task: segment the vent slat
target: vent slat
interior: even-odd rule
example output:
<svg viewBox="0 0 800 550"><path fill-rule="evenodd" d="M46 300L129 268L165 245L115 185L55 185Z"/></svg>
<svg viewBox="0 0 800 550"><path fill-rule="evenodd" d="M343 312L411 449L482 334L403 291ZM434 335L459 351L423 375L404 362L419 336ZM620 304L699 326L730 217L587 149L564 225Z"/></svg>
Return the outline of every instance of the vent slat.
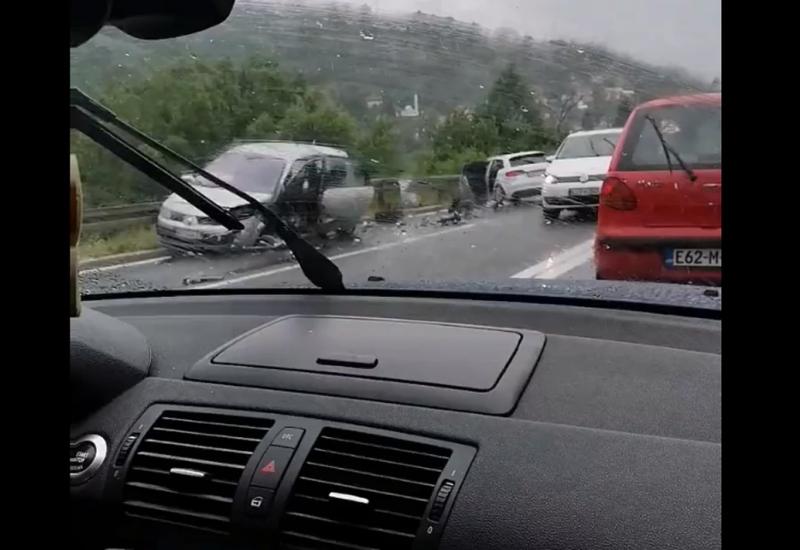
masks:
<svg viewBox="0 0 800 550"><path fill-rule="evenodd" d="M126 484L130 487L134 487L142 490L167 493L176 495L187 496L194 498L228 504L232 504L233 500L232 498L206 493L192 493L184 492L158 485L140 482L129 482Z"/></svg>
<svg viewBox="0 0 800 550"><path fill-rule="evenodd" d="M169 411L162 414L143 438L132 459L126 478L123 503L128 516L150 521L221 534L228 534L234 496L241 476L254 451L273 424L272 420L218 413ZM180 476L174 468L189 468L206 473L203 477Z"/></svg>
<svg viewBox="0 0 800 550"><path fill-rule="evenodd" d="M172 428L154 427L152 432L161 432L173 434L178 434L192 436L196 436L212 438L216 438L234 441L248 442L258 444L261 440L260 438L225 435L221 434L210 434L197 431Z"/></svg>
<svg viewBox="0 0 800 550"><path fill-rule="evenodd" d="M127 511L126 514L129 517L175 526L199 530L220 535L226 535L230 533L226 530L214 529L205 525L201 526L201 525L173 520L169 520L164 518L131 512Z"/></svg>
<svg viewBox="0 0 800 550"><path fill-rule="evenodd" d="M229 453L245 457L245 462L251 456L252 452L245 451L234 449L226 449L204 445L192 444L170 441L159 439L151 439L153 438L147 440L147 444L151 445L155 444L160 445L208 451L225 453Z"/></svg>
<svg viewBox="0 0 800 550"><path fill-rule="evenodd" d="M165 415L161 417L163 421L176 422L197 425L212 426L253 430L261 431L266 429L259 425L248 425L231 422L224 422L217 420L215 421L191 419ZM271 426L271 422L267 428Z"/></svg>
<svg viewBox="0 0 800 550"><path fill-rule="evenodd" d="M213 514L197 512L190 510L164 506L142 501L127 500L122 503L128 507L150 510L189 517L226 524L230 523L230 517Z"/></svg>
<svg viewBox="0 0 800 550"><path fill-rule="evenodd" d="M411 450L390 445L367 442L328 435L324 436L321 436L320 439L328 441L333 441L345 443L351 445L376 448L391 451L399 452L419 456L424 456L434 458L447 460L449 455L444 455L416 450Z"/></svg>
<svg viewBox="0 0 800 550"><path fill-rule="evenodd" d="M349 468L337 466L333 466L309 460L305 464L312 466L328 469L336 470L340 472L347 472L355 474L390 480L400 482L430 489L436 486L434 483L428 483L410 480L392 476L385 474L381 475Z"/></svg>
<svg viewBox="0 0 800 550"><path fill-rule="evenodd" d="M150 474L158 476L171 476L169 471L140 466L132 466L130 470L131 474ZM235 488L238 484L237 482L213 478L209 482L215 484L220 484L233 487Z"/></svg>
<svg viewBox="0 0 800 550"><path fill-rule="evenodd" d="M429 472L433 472L437 475L441 473L441 469L421 466L407 463L372 457L366 457L356 454L319 448L314 450L316 452L333 454L354 459L359 459L383 463L389 465L416 469Z"/></svg>
<svg viewBox="0 0 800 550"><path fill-rule="evenodd" d="M336 481L312 478L301 474L299 479L328 485L337 488L342 488L352 490L356 492L367 492L373 494L398 498L411 501L427 503L428 499L415 497L407 495L379 490L378 489L346 484Z"/></svg>
<svg viewBox="0 0 800 550"><path fill-rule="evenodd" d="M281 527L280 543L282 547L325 549L360 549L400 550L412 548L423 517L444 468L449 461L451 450L370 433L324 427L301 469L286 508ZM333 492L360 497L351 503L336 498Z"/></svg>
<svg viewBox="0 0 800 550"><path fill-rule="evenodd" d="M176 455L151 452L149 451L139 451L136 456L164 459L170 461L179 461L194 464L212 466L237 470L244 470L245 465L219 462Z"/></svg>
<svg viewBox="0 0 800 550"><path fill-rule="evenodd" d="M355 550L380 550L380 548L375 546L366 546L351 544L345 542L322 538L295 531L285 531L283 535L302 539L313 542L325 544L328 548L341 548Z"/></svg>

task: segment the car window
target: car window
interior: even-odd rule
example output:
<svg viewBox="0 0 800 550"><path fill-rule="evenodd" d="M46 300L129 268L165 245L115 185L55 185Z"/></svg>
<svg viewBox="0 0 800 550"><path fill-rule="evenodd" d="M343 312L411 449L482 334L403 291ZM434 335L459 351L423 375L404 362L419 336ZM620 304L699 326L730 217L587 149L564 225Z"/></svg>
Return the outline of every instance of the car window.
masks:
<svg viewBox="0 0 800 550"><path fill-rule="evenodd" d="M546 155L520 155L522 156L511 157L509 160L511 167L523 165L530 164L542 163L546 161Z"/></svg>
<svg viewBox="0 0 800 550"><path fill-rule="evenodd" d="M273 193L279 182L286 163L283 159L249 154L236 151L232 151L224 154L209 163L205 168L209 172L243 191L259 193ZM206 187L217 187L214 183L199 177L194 180L199 185Z"/></svg>
<svg viewBox="0 0 800 550"><path fill-rule="evenodd" d="M666 143L679 155L681 160L691 168L721 168L721 106L675 106L673 107L640 111L633 122L624 146L619 165L619 170L664 170L678 166L678 160L672 152L668 163L665 151L651 120L656 123Z"/></svg>
<svg viewBox="0 0 800 550"><path fill-rule="evenodd" d="M323 185L327 188L336 187L357 187L366 185L363 175L358 175L352 162L348 159L336 157L328 157L326 160L326 166L324 174L324 181Z"/></svg>

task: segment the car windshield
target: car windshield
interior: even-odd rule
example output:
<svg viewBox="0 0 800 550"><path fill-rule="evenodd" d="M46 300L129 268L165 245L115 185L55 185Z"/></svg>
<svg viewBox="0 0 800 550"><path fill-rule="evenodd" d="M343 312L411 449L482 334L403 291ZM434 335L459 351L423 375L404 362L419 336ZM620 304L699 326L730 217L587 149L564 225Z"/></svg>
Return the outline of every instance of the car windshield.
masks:
<svg viewBox="0 0 800 550"><path fill-rule="evenodd" d="M645 2L638 0L463 0L236 0L230 15L216 26L177 38L143 40L110 25L70 52L70 84L109 108L117 117L262 203L316 251L338 265L346 288L459 289L577 296L661 300L665 288L696 294L721 285L721 125L720 0ZM309 271L298 263L285 227L248 200L200 176L163 150L136 141L135 145L191 186L186 190L167 189L74 129L70 140L81 178L84 216L78 248L81 293L148 291L313 288ZM198 206L206 198L220 209Z"/></svg>
<svg viewBox="0 0 800 550"><path fill-rule="evenodd" d="M280 158L268 157L233 151L222 155L205 166L205 170L232 185L238 189L250 193L273 193L277 187L287 162ZM197 185L208 187L218 187L214 183L198 176L194 181Z"/></svg>
<svg viewBox="0 0 800 550"><path fill-rule="evenodd" d="M577 135L569 137L563 142L556 155L556 159L574 159L579 158L608 156L612 155L619 135L618 133L604 133L592 135Z"/></svg>

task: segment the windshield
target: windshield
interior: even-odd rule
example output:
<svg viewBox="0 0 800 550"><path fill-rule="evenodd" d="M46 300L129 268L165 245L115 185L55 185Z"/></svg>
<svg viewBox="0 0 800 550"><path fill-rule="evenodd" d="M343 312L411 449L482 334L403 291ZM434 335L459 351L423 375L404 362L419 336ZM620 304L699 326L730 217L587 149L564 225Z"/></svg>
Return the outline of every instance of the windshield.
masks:
<svg viewBox="0 0 800 550"><path fill-rule="evenodd" d="M146 134L264 204L310 246L340 267L345 288L374 287L468 289L603 296L597 287L642 300L659 300L665 287L702 294L705 286L721 287L721 111L720 0L675 0L668 2L565 0L465 0L461 3L426 0L237 0L229 17L217 26L174 39L141 40L110 26L70 53L70 83ZM136 144L200 193L184 197L126 164L88 138L73 132L70 149L77 159L83 188L84 218L79 249L81 292L92 294L147 290L311 288L313 283L275 227L284 227L249 201L214 184L150 145ZM196 206L199 194L230 214L214 216Z"/></svg>
<svg viewBox="0 0 800 550"><path fill-rule="evenodd" d="M280 180L286 163L283 159L253 155L237 152L228 152L214 160L206 166L205 170L243 191L250 193L273 193ZM217 187L215 184L201 177L197 177L194 181L198 185L206 187Z"/></svg>
<svg viewBox="0 0 800 550"><path fill-rule="evenodd" d="M614 149L619 133L602 133L604 134L570 136L563 142L556 155L556 159L569 159L590 157L609 156L613 154Z"/></svg>

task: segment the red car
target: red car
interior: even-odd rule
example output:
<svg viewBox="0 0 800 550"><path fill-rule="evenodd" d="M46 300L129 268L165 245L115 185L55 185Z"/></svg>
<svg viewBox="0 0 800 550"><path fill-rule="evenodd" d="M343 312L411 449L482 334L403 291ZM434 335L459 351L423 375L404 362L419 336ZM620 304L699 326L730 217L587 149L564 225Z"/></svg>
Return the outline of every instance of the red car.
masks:
<svg viewBox="0 0 800 550"><path fill-rule="evenodd" d="M630 115L613 154L608 173L601 187L595 248L596 275L598 279L635 280L721 285L722 274L721 233L721 93L664 98L640 104Z"/></svg>

